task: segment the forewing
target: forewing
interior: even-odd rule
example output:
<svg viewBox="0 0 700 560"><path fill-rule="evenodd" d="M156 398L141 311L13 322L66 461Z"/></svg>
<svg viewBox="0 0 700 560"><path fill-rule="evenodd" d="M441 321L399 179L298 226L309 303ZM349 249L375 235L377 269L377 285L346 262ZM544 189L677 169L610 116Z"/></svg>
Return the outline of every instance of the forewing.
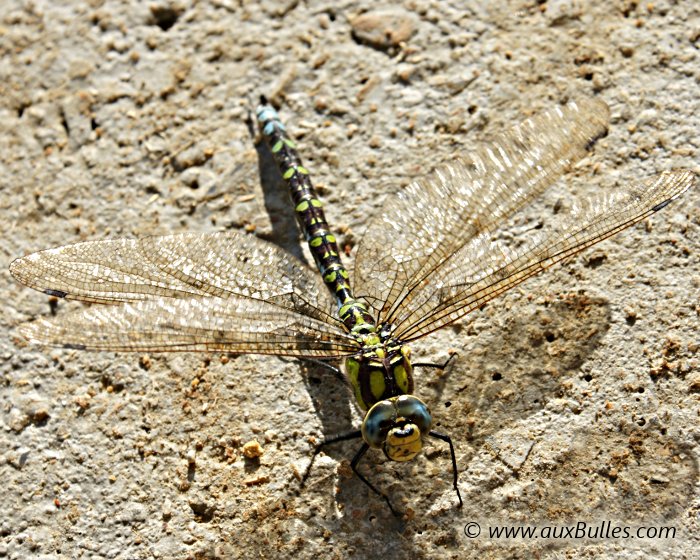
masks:
<svg viewBox="0 0 700 560"><path fill-rule="evenodd" d="M505 219L542 192L575 161L584 156L595 141L606 133L609 119L609 110L602 101L584 99L549 111L525 121L487 145L483 146L411 184L373 221L359 246L355 270L356 292L375 309L380 322L395 322L396 318L405 316L405 300L415 290L424 285L443 262L480 234L491 231Z"/></svg>
<svg viewBox="0 0 700 560"><path fill-rule="evenodd" d="M226 298L207 296L180 298L161 297L118 305L95 305L87 309L61 317L60 321L40 319L20 326L20 333L28 339L49 345L86 350L153 352L180 351L212 351L282 355L321 358L337 358L355 353L358 349L352 338L338 326L260 300L232 295Z"/></svg>
<svg viewBox="0 0 700 560"><path fill-rule="evenodd" d="M674 171L661 174L645 185L622 188L610 195L597 198L573 209L570 215L550 230L541 233L519 250L511 251L483 234L463 246L449 259L442 261L433 274L429 285L416 287L404 300L399 314L395 317L396 337L404 341L416 339L453 322L528 278L606 238L638 222L664 207L694 184L694 174L689 171Z"/></svg>
<svg viewBox="0 0 700 560"><path fill-rule="evenodd" d="M331 314L334 304L324 285L314 272L283 250L259 239L234 232L218 232L205 234L189 233L139 239L122 239L85 242L35 253L14 261L9 269L18 281L48 294L100 304L89 309L52 320L43 319L20 327L20 332L32 340L53 345L96 350L132 351L175 351L210 350L315 357L335 357L356 352L356 344L345 332L340 321Z"/></svg>
<svg viewBox="0 0 700 560"><path fill-rule="evenodd" d="M189 298L206 295L224 298L235 295L266 301L315 316L330 321L333 303L323 284L316 274L292 256L276 246L254 237L234 232L217 232L202 234L187 233L157 237L93 241L60 247L35 253L16 260L10 266L11 273L21 283L50 295L96 303L115 303L167 298Z"/></svg>

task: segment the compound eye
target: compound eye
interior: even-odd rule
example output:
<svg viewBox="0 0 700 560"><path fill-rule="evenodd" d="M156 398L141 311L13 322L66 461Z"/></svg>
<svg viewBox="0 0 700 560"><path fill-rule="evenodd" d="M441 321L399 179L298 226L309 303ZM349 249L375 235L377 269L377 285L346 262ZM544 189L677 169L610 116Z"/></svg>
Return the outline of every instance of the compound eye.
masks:
<svg viewBox="0 0 700 560"><path fill-rule="evenodd" d="M398 417L402 417L416 426L422 435L426 435L429 431L432 425L432 416L427 406L418 398L412 395L403 395L396 400L396 411Z"/></svg>
<svg viewBox="0 0 700 560"><path fill-rule="evenodd" d="M396 410L393 404L387 400L378 402L370 408L363 422L361 430L364 441L371 447L376 448L380 448L384 442L389 431L395 425L396 415Z"/></svg>

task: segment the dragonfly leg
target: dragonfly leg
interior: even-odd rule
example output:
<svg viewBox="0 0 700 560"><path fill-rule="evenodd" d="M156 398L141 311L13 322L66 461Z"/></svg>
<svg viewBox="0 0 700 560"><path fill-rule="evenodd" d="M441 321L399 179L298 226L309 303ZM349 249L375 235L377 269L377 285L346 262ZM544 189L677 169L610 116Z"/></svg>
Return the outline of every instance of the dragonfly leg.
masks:
<svg viewBox="0 0 700 560"><path fill-rule="evenodd" d="M458 486L458 473L457 466L456 457L452 440L448 435L438 433L438 432L431 431L427 434L432 437L448 443L450 449L453 472L453 486L455 490L459 500L459 505L460 509L463 505L463 502L461 496Z"/></svg>
<svg viewBox="0 0 700 560"><path fill-rule="evenodd" d="M256 123L253 111L249 108L247 112L246 123L249 133L252 139L256 139Z"/></svg>
<svg viewBox="0 0 700 560"><path fill-rule="evenodd" d="M343 441L355 439L359 439L363 436L360 430L337 435L327 439L316 446L313 456L305 472L301 482L302 488L305 483L310 473L313 464L318 453L327 445ZM371 489L375 493L383 498L394 516L398 515L387 496L383 494L357 470L357 466L369 447L365 442L353 458L351 462L351 467L353 471L361 481Z"/></svg>
<svg viewBox="0 0 700 560"><path fill-rule="evenodd" d="M351 461L351 467L356 476L375 493L383 498L387 504L393 515L398 517L398 514L392 505L388 497L382 493L364 476L357 470L357 466L369 447L368 443L363 443L362 447L358 451Z"/></svg>
<svg viewBox="0 0 700 560"><path fill-rule="evenodd" d="M310 358L304 357L302 358L298 358L299 360L311 363L319 366L330 371L344 383L347 384L347 380L343 372L339 368L332 365L324 361L314 358Z"/></svg>
<svg viewBox="0 0 700 560"><path fill-rule="evenodd" d="M441 364L440 363L424 362L412 363L413 367L426 367L444 370L454 358L458 355L457 352L451 352L449 357L446 361Z"/></svg>
<svg viewBox="0 0 700 560"><path fill-rule="evenodd" d="M327 445L335 443L342 441L346 441L354 439L359 439L363 436L360 430L354 430L356 431L348 432L343 434L339 434L326 439L316 447L315 455L320 452L321 448Z"/></svg>
<svg viewBox="0 0 700 560"><path fill-rule="evenodd" d="M360 430L341 434L325 439L315 447L311 461L306 469L301 481L301 486L303 487L309 475L316 457L325 446L341 441L345 441L353 439L359 439L363 436Z"/></svg>

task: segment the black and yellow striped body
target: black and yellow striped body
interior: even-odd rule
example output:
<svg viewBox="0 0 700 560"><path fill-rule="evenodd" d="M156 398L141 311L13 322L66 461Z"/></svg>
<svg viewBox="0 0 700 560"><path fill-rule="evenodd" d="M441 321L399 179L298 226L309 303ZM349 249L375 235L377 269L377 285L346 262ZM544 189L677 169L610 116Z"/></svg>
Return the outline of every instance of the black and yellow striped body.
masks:
<svg viewBox="0 0 700 560"><path fill-rule="evenodd" d="M376 403L400 395L413 393L413 380L409 349L406 345L394 344L393 340L381 341L379 337L373 333L366 338L361 356L347 358L345 364L347 376L353 388L354 394L360 408L365 412Z"/></svg>
<svg viewBox="0 0 700 560"><path fill-rule="evenodd" d="M338 315L349 332L353 334L358 343L358 354L345 360L346 372L360 408L365 412L379 401L412 393L413 389L412 369L407 348L391 337L391 328L387 325L377 326L366 305L353 297L348 273L341 260L335 237L331 232L323 211L322 205L315 192L307 170L303 165L293 142L289 137L275 110L268 104L263 104L256 110L260 129L275 159L284 180L288 186L298 223L304 235L326 285L335 297L338 307Z"/></svg>
<svg viewBox="0 0 700 560"><path fill-rule="evenodd" d="M257 115L261 131L267 142L288 187L295 210L297 221L304 235L325 283L337 300L339 316L350 333L369 333L375 330L376 326L364 303L354 298L351 291L348 272L342 263L335 237L331 232L323 211L322 204L318 198L309 177L309 173L302 163L293 141L288 137L276 111L269 105L265 104L258 108Z"/></svg>

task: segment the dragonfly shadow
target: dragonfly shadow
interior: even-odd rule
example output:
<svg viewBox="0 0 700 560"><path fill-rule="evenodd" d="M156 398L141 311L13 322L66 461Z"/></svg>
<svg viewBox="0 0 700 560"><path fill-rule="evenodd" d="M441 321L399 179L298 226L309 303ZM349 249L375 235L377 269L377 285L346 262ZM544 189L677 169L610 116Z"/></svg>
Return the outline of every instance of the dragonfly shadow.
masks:
<svg viewBox="0 0 700 560"><path fill-rule="evenodd" d="M443 394L449 395L449 413L438 428L447 431L459 440L459 434L467 434L472 444L478 448L491 435L544 408L550 399L562 395L564 385L576 375L588 383L594 378L580 370L586 359L600 344L602 338L608 330L611 319L610 307L605 299L578 294L569 294L547 303L529 314L513 313L504 319L504 324L497 331L481 336L463 357L459 356L455 368L465 372L457 376L448 375L433 382L436 402L441 402Z"/></svg>
<svg viewBox="0 0 700 560"><path fill-rule="evenodd" d="M310 361L298 360L303 372L303 378L317 416L321 422L323 438L327 438L357 430L358 426L353 423L351 408L353 406L349 386L338 374L323 366ZM347 446L337 445L324 447L324 453L334 455L336 449L342 449Z"/></svg>
<svg viewBox="0 0 700 560"><path fill-rule="evenodd" d="M528 526L545 527L573 527L589 539L607 540L616 533L627 541L641 537L633 546L642 549L658 546L660 538L669 539L682 538L688 508L692 508L698 477L698 465L690 445L667 435L662 423L649 423L641 428L633 422L608 421L600 417L593 425L574 430L562 430L563 438L553 435L561 429L556 425L529 450L527 458L512 476L506 476L487 490L476 485L464 499L471 511L464 512L467 517L488 512L498 512L497 524L519 523L526 518ZM564 539L549 539L545 545L548 552L569 549L571 542ZM513 542L505 542L501 554L522 544ZM494 462L499 463L500 456L493 454ZM513 499L503 500L504 493Z"/></svg>
<svg viewBox="0 0 700 560"><path fill-rule="evenodd" d="M266 209L270 217L272 229L270 240L311 267L303 252L303 243L298 233L295 213L289 202L289 195L278 167L269 149L261 138L256 140L255 147L258 156L260 181L263 192ZM309 361L297 360L303 371L303 378L321 424L323 437L328 437L349 432L358 428L353 425L351 410L351 396L347 384L329 369ZM335 454L334 448L343 449L342 444L324 449L326 453ZM251 120L249 124L251 135L255 139L254 126ZM330 364L337 367L341 364Z"/></svg>
<svg viewBox="0 0 700 560"><path fill-rule="evenodd" d="M520 480L534 481L524 484L518 500L508 506L510 514L527 514L529 519L550 519L554 510L559 520L584 519L613 519L620 523L641 523L669 521L683 514L693 499L693 491L698 479L698 466L691 449L685 444L665 435L665 429L658 425L641 428L633 423L610 426L603 421L589 429L578 430L569 435L564 446L561 441L543 441L533 449L519 476ZM543 477L537 471L541 464L549 465L547 476ZM486 502L494 499L486 497Z"/></svg>
<svg viewBox="0 0 700 560"><path fill-rule="evenodd" d="M514 313L505 319L498 342L494 343L494 335L484 337L460 363L467 373L459 376L459 385L451 378L442 389L452 397L448 429L457 441L460 433L469 435L471 450L461 458L464 478L470 476L468 467L475 455L490 455L495 462L506 467L513 474L501 483L518 498L504 504L502 490L491 492L475 484L472 496L465 496L465 502L477 512L500 511L515 518L565 522L572 519L612 519L628 523L671 520L685 511L692 497L692 490L698 479L698 464L685 444L668 436L658 420L651 422L607 423L604 418L588 429L553 428L561 437L544 437L534 440L519 428L523 419L540 411L552 398L562 398L568 407L575 406L576 399L568 398L574 384L584 391L586 383L595 383L595 373L586 370L585 365L588 356L599 347L611 321L610 308L605 299L570 293L526 314ZM574 408L573 414L585 412Z"/></svg>

